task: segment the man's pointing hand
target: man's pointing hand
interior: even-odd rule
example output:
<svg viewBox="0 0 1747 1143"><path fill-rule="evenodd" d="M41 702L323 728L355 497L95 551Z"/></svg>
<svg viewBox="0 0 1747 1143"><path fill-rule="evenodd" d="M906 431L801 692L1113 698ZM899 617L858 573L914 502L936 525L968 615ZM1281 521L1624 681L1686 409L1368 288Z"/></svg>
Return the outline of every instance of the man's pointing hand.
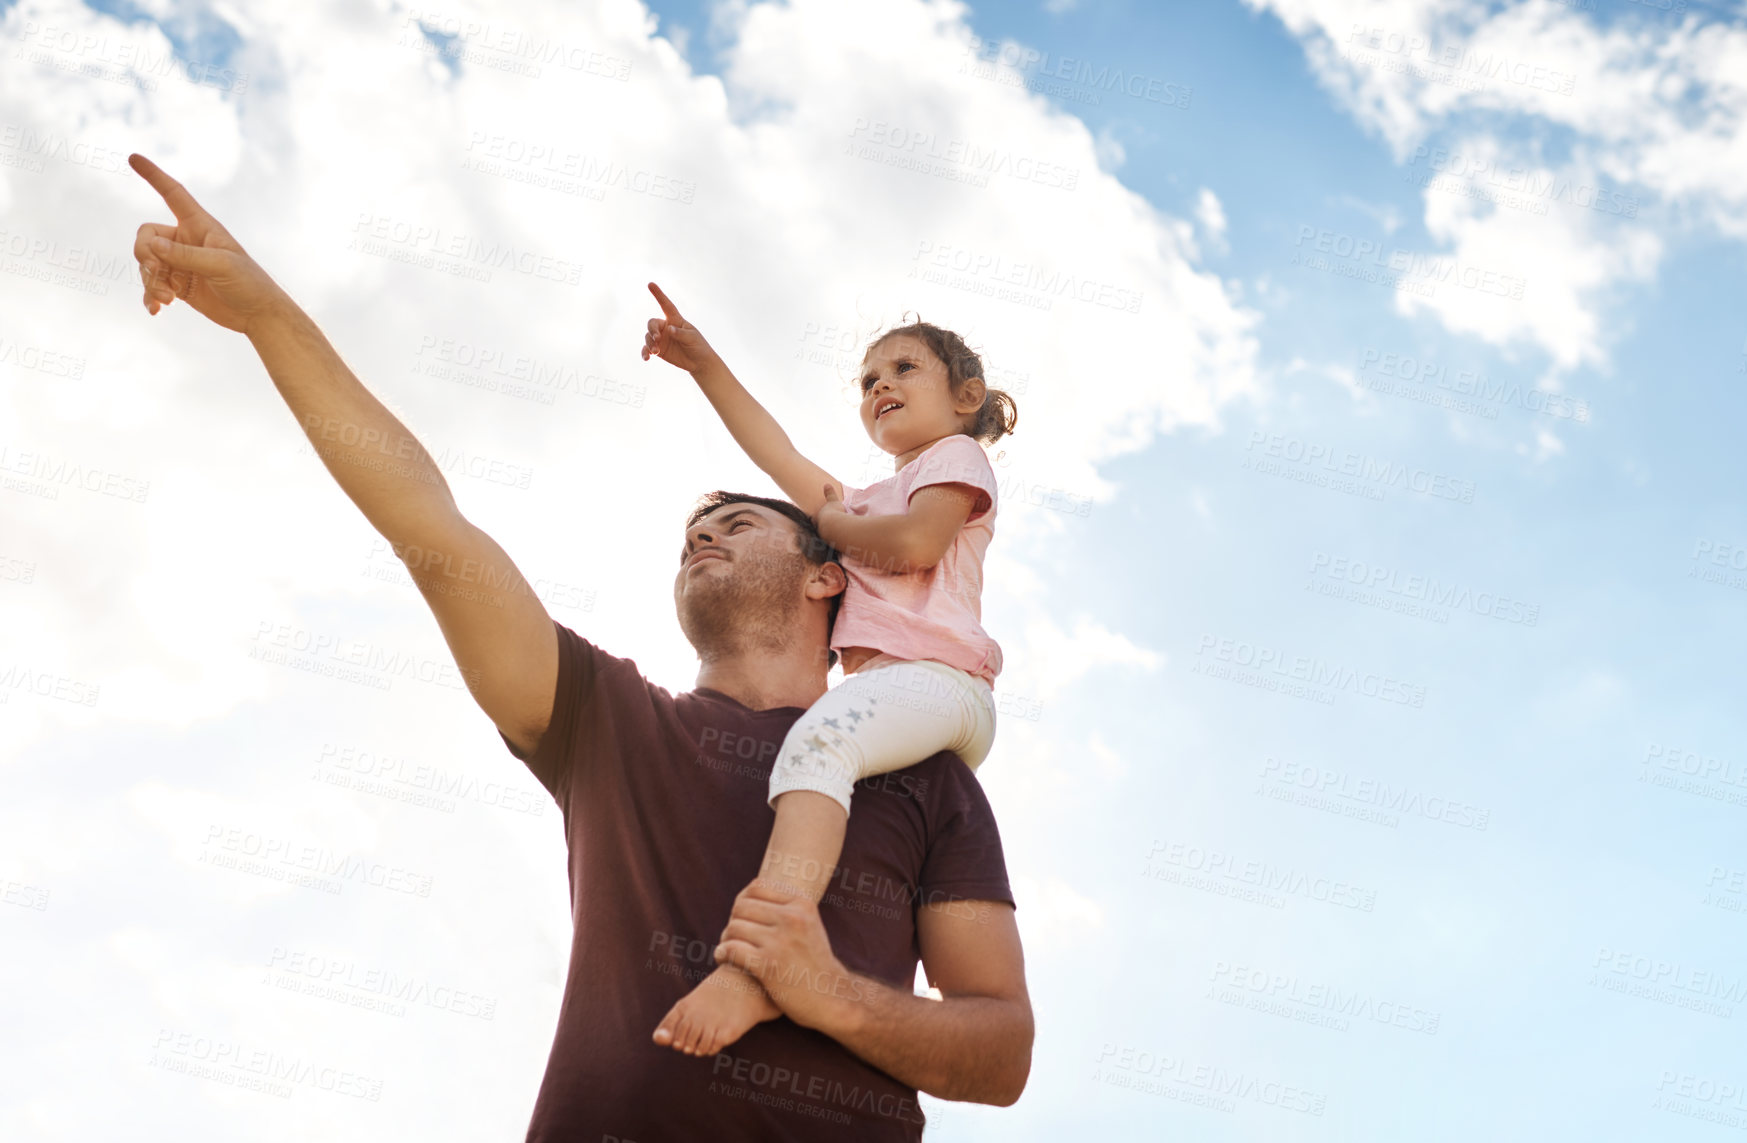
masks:
<svg viewBox="0 0 1747 1143"><path fill-rule="evenodd" d="M176 219L176 224L145 223L140 226L133 249L144 288L143 302L151 314L179 299L222 327L247 334L251 323L288 297L215 219L202 208L182 185L140 154L130 154L128 164L160 194Z"/></svg>

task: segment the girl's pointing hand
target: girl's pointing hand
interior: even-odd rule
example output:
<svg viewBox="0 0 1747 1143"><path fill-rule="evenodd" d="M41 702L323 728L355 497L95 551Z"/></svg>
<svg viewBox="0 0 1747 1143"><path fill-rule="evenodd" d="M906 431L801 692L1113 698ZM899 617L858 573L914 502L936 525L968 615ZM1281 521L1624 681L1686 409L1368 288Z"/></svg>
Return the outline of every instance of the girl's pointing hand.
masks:
<svg viewBox="0 0 1747 1143"><path fill-rule="evenodd" d="M673 365L694 374L708 366L720 362L720 358L694 326L683 318L673 304L654 282L649 282L648 287L663 310L663 318L650 318L641 358L660 357Z"/></svg>

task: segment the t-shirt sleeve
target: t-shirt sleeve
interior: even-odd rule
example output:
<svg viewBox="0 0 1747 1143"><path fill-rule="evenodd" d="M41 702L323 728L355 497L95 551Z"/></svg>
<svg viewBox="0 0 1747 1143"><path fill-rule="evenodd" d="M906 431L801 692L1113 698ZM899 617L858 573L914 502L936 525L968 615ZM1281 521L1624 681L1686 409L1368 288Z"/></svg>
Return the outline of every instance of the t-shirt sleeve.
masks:
<svg viewBox="0 0 1747 1143"><path fill-rule="evenodd" d="M916 461L916 472L909 489L910 496L925 487L947 484L960 484L970 486L979 492L971 517L975 519L995 506L997 498L997 481L983 447L967 435L960 434L950 438L932 448Z"/></svg>
<svg viewBox="0 0 1747 1143"><path fill-rule="evenodd" d="M920 902L927 905L956 900L987 900L1016 905L1006 871L1004 852L993 812L978 781L963 764L948 767L929 808L929 844L918 879Z"/></svg>
<svg viewBox="0 0 1747 1143"><path fill-rule="evenodd" d="M606 663L618 661L554 619L558 643L558 671L550 721L533 754L524 758L499 730L508 751L523 762L547 791L562 804L561 789L568 782L579 736L590 733L598 679Z"/></svg>

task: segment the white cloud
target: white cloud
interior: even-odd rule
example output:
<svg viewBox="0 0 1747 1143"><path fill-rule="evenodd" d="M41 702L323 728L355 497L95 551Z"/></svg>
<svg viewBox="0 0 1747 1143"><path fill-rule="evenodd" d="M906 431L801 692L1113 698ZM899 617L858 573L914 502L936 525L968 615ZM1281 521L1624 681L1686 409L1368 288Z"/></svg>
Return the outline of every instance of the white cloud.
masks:
<svg viewBox="0 0 1747 1143"><path fill-rule="evenodd" d="M1541 0L1499 7L1440 0L1245 0L1253 8L1271 10L1300 40L1321 81L1361 124L1378 133L1410 172L1436 181L1425 189L1425 222L1444 254L1493 264L1530 281L1521 303L1485 298L1471 290L1441 290L1435 299L1398 298L1405 313L1428 308L1450 327L1500 345L1521 341L1541 346L1561 369L1604 361L1615 288L1653 276L1667 235L1693 226L1747 238L1747 28L1729 24L1637 18L1628 5L1605 27L1573 8ZM1460 130L1461 146L1429 142L1435 131ZM1457 157L1449 167L1435 170L1437 152Z"/></svg>
<svg viewBox="0 0 1747 1143"><path fill-rule="evenodd" d="M1110 125L1101 126L1096 136L1095 151L1100 169L1108 173L1113 173L1125 165L1127 158L1126 149Z"/></svg>
<svg viewBox="0 0 1747 1143"><path fill-rule="evenodd" d="M1535 444L1531 459L1538 463L1544 462L1549 458L1563 454L1565 450L1564 443L1552 432L1544 428L1537 428L1535 432ZM1516 451L1522 455L1530 455L1528 444L1518 444Z"/></svg>
<svg viewBox="0 0 1747 1143"><path fill-rule="evenodd" d="M1222 253L1228 249L1226 241L1227 220L1219 199L1211 189L1202 187L1198 195L1194 213L1203 230L1209 248Z"/></svg>
<svg viewBox="0 0 1747 1143"><path fill-rule="evenodd" d="M1307 373L1333 382L1352 398L1356 411L1362 415L1374 415L1379 407L1377 396L1360 383L1352 366L1339 362L1313 364L1300 357L1293 357L1282 370L1281 377L1290 377L1300 373Z"/></svg>
<svg viewBox="0 0 1747 1143"><path fill-rule="evenodd" d="M1383 230L1385 234L1392 234L1401 226L1402 221L1399 213L1392 204L1374 204L1350 195L1341 195L1336 198L1335 202L1349 207L1373 219Z"/></svg>
<svg viewBox="0 0 1747 1143"><path fill-rule="evenodd" d="M1482 134L1451 145L1449 154L1462 156L1425 197L1425 227L1457 266L1523 281L1520 299L1483 288L1464 288L1456 278L1440 283L1436 293L1428 297L1405 291L1397 293L1397 307L1408 315L1422 309L1433 311L1447 327L1498 344L1537 340L1560 368L1602 364L1607 358L1607 307L1617 286L1652 278L1663 249L1662 239L1647 225L1627 223L1550 198L1510 190L1508 185L1594 193L1600 181L1594 176L1525 164L1512 166L1498 140ZM1509 170L1505 186L1490 185L1490 173Z"/></svg>
<svg viewBox="0 0 1747 1143"><path fill-rule="evenodd" d="M683 25L674 24L665 29L665 35L674 46L675 50L683 57L689 57L689 50L691 35L690 29Z"/></svg>
<svg viewBox="0 0 1747 1143"><path fill-rule="evenodd" d="M1007 664L1000 685L1038 700L1049 701L1095 669L1114 666L1154 671L1166 661L1161 653L1136 645L1125 636L1110 630L1084 615L1076 619L1071 629L1064 630L1048 614L1035 614L1025 627L1023 641L1015 640L1015 646L1004 648Z"/></svg>

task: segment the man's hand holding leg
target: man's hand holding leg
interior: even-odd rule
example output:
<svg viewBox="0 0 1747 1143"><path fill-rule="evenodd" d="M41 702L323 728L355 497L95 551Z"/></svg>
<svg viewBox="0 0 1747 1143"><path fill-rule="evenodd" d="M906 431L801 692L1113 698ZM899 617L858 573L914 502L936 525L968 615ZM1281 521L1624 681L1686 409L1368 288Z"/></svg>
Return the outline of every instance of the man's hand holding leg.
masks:
<svg viewBox="0 0 1747 1143"><path fill-rule="evenodd" d="M815 902L753 882L739 894L716 954L717 961L734 964L760 981L775 1004L793 1021L832 1037L862 1059L907 1084L942 1099L1009 1105L1018 1099L1028 1077L1034 1029L1013 910L1003 903L961 902L918 909L918 931L925 967L944 999L937 1001L848 970L833 953Z"/></svg>
<svg viewBox="0 0 1747 1143"><path fill-rule="evenodd" d="M873 990L887 986L849 972L832 951L815 903L807 897L787 893L755 881L738 895L716 954L719 962L732 964L758 979L777 1006L796 1023L819 1030L839 1026L855 1014L843 1006L863 1000Z"/></svg>

